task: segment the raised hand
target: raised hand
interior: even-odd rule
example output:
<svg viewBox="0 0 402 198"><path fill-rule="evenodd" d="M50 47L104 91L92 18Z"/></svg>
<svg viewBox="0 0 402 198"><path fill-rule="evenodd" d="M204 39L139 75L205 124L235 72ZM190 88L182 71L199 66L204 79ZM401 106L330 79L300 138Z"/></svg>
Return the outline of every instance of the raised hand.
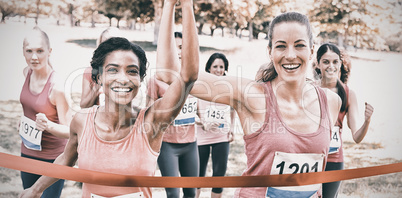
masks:
<svg viewBox="0 0 402 198"><path fill-rule="evenodd" d="M369 121L370 120L374 110L373 106L371 105L366 102L365 103L365 121Z"/></svg>

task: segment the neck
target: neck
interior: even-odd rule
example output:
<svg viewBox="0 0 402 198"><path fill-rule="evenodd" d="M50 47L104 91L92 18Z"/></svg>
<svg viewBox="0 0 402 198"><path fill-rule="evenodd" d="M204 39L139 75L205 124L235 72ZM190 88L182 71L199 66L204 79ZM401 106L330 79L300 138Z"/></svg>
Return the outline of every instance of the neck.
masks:
<svg viewBox="0 0 402 198"><path fill-rule="evenodd" d="M306 82L305 79L298 81L292 82L288 82L282 81L277 78L275 78L272 82L272 87L274 92L276 96L282 99L289 101L299 101L302 99L303 95L303 91L306 86Z"/></svg>
<svg viewBox="0 0 402 198"><path fill-rule="evenodd" d="M118 129L131 126L134 122L134 120L132 120L133 116L133 110L131 106L131 103L130 103L126 105L112 104L104 106L103 107L102 111L104 114L104 122L108 124L115 131L119 130Z"/></svg>
<svg viewBox="0 0 402 198"><path fill-rule="evenodd" d="M33 77L31 78L35 78L37 80L46 80L50 74L52 70L52 68L51 67L47 65L48 66L43 67L39 69L33 69L32 71L32 75Z"/></svg>
<svg viewBox="0 0 402 198"><path fill-rule="evenodd" d="M326 88L335 88L337 83L337 79L329 78L322 78L321 81L321 87Z"/></svg>

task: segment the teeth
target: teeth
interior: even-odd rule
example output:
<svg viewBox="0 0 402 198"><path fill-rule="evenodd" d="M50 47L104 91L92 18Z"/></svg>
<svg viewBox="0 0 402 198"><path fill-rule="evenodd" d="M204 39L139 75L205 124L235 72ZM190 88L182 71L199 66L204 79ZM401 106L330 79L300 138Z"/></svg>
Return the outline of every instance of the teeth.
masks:
<svg viewBox="0 0 402 198"><path fill-rule="evenodd" d="M298 64L288 64L286 65L282 65L284 68L290 70L298 68L300 65Z"/></svg>
<svg viewBox="0 0 402 198"><path fill-rule="evenodd" d="M131 88L112 88L113 91L118 92L127 92L131 91Z"/></svg>

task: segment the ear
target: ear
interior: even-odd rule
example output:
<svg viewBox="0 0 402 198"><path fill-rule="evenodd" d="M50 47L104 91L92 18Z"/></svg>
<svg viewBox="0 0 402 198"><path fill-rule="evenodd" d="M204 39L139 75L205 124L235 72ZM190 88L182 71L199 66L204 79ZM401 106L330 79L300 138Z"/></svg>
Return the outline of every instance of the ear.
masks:
<svg viewBox="0 0 402 198"><path fill-rule="evenodd" d="M312 60L314 56L314 48L315 46L314 43L311 49L311 53L309 59L310 60Z"/></svg>
<svg viewBox="0 0 402 198"><path fill-rule="evenodd" d="M102 77L99 73L97 76L97 84L102 86Z"/></svg>
<svg viewBox="0 0 402 198"><path fill-rule="evenodd" d="M272 53L272 49L268 46L267 45L268 54L271 61L273 60Z"/></svg>

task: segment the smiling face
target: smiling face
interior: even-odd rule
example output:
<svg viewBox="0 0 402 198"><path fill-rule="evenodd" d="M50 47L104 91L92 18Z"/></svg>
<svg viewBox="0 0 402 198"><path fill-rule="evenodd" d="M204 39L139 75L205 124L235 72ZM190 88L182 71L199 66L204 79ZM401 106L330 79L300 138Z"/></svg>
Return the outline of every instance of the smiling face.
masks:
<svg viewBox="0 0 402 198"><path fill-rule="evenodd" d="M106 56L103 68L103 73L99 76L99 80L102 84L106 97L106 103L113 103L121 105L125 105L130 104L133 98L137 95L141 82L139 65L140 65L138 57L131 51L121 50L116 50L118 51L113 51Z"/></svg>
<svg viewBox="0 0 402 198"><path fill-rule="evenodd" d="M210 73L215 75L218 76L223 76L225 72L225 65L223 60L219 58L215 59L213 63L212 62L211 66L209 70Z"/></svg>
<svg viewBox="0 0 402 198"><path fill-rule="evenodd" d="M278 80L289 82L293 82L296 81L301 82L305 81L306 75L308 68L308 61L312 59L313 50L309 43L310 42L309 37L306 26L296 22L283 22L276 25L273 30L272 39L272 46L269 50L270 57L275 69L278 74Z"/></svg>
<svg viewBox="0 0 402 198"><path fill-rule="evenodd" d="M44 68L48 66L51 50L42 35L38 32L34 32L34 33L28 36L24 39L23 48L23 54L28 65L32 70L38 70Z"/></svg>
<svg viewBox="0 0 402 198"><path fill-rule="evenodd" d="M338 79L339 73L340 73L341 61L339 55L334 52L329 50L322 56L319 63L318 64L319 67L323 78L330 79Z"/></svg>

